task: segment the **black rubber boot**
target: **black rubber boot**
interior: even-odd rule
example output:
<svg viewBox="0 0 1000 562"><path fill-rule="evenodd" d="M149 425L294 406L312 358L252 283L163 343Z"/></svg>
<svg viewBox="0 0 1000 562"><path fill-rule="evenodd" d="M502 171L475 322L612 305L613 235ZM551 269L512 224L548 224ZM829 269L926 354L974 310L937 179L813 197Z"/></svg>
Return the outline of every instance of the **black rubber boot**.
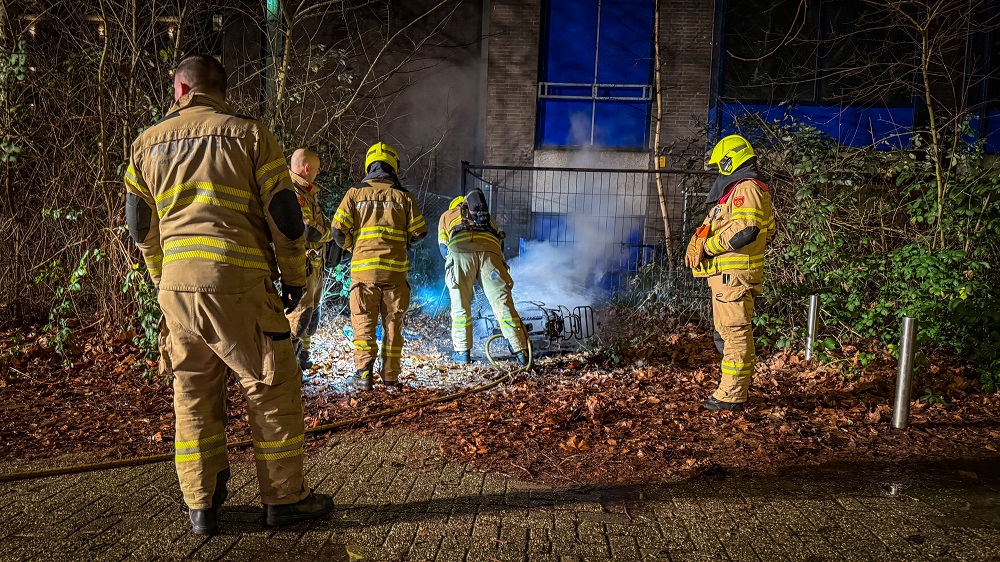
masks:
<svg viewBox="0 0 1000 562"><path fill-rule="evenodd" d="M218 509L212 508L206 509L190 509L189 515L193 533L200 535L215 535L219 533L219 513Z"/></svg>
<svg viewBox="0 0 1000 562"><path fill-rule="evenodd" d="M312 490L307 497L294 504L278 505L264 505L265 525L270 526L280 526L289 525L322 517L328 514L333 510L334 504L332 498L325 494L317 494Z"/></svg>
<svg viewBox="0 0 1000 562"><path fill-rule="evenodd" d="M373 378L373 374L371 366L364 369L358 369L349 381L352 388L356 391L370 391L374 389Z"/></svg>
<svg viewBox="0 0 1000 562"><path fill-rule="evenodd" d="M746 408L746 403L733 403L720 401L713 396L700 403L701 406L710 411L716 411L727 410L736 413L743 412Z"/></svg>
<svg viewBox="0 0 1000 562"><path fill-rule="evenodd" d="M219 531L219 513L222 506L228 498L228 484L231 474L230 468L228 467L217 474L216 487L212 497L212 507L204 509L189 509L184 506L188 512L192 527L192 531L196 534L203 535L216 535Z"/></svg>
<svg viewBox="0 0 1000 562"><path fill-rule="evenodd" d="M462 364L468 364L471 362L470 351L457 351L453 353L451 358L452 362Z"/></svg>

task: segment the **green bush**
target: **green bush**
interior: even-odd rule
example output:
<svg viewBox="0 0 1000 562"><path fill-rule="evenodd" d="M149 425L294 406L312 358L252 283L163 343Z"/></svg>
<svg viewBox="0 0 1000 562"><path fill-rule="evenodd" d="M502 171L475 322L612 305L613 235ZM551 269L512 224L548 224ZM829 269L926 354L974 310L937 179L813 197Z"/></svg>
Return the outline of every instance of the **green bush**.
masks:
<svg viewBox="0 0 1000 562"><path fill-rule="evenodd" d="M928 149L916 138L910 149L889 151L839 146L818 132L790 121L775 125L757 123L754 132L764 176L771 183L778 229L765 270L765 290L756 320L760 344L782 347L801 336L807 295L820 294L824 333L840 341L885 346L898 343L901 317L910 316L918 320L920 343L954 350L977 365L985 388L1000 384L1000 355L993 344L1000 336L1000 274L990 265L998 262L1000 226L1000 177L979 147L960 144L946 156L946 181L937 183Z"/></svg>

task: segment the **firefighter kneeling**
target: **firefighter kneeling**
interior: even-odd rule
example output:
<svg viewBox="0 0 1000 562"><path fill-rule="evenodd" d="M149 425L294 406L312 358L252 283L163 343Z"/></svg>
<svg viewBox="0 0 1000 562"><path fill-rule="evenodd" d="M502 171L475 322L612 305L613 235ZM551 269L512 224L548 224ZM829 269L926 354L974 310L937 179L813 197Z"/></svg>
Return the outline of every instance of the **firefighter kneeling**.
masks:
<svg viewBox="0 0 1000 562"><path fill-rule="evenodd" d="M765 247L773 239L774 227L771 198L766 185L755 177L756 156L749 142L739 135L731 135L722 139L713 149L707 164L718 166L720 174L709 192L708 202L715 205L690 241L685 256L685 264L692 269L695 277L707 277L712 296L714 328L723 341L722 377L718 390L700 405L711 411L725 410L744 411L754 370L755 352L752 327L754 300L761 292Z"/></svg>
<svg viewBox="0 0 1000 562"><path fill-rule="evenodd" d="M465 197L455 198L439 221L439 248L445 260L445 282L449 290L452 322L453 360L460 363L469 363L472 335L471 304L475 280L478 278L503 333L520 364L527 365L529 361L526 338L520 318L514 306L512 295L513 282L503 258L502 242L503 236L491 219L485 198L480 190L474 189Z"/></svg>

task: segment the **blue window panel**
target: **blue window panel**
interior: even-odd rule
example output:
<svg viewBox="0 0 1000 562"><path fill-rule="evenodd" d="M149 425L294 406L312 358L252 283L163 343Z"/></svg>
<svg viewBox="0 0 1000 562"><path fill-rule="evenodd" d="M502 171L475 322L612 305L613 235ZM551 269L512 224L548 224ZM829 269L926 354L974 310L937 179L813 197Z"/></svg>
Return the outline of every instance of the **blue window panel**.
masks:
<svg viewBox="0 0 1000 562"><path fill-rule="evenodd" d="M654 12L654 0L605 0L601 5L600 34L600 45L598 53L598 67L597 82L607 84L650 84L652 68L652 47Z"/></svg>
<svg viewBox="0 0 1000 562"><path fill-rule="evenodd" d="M531 239L538 241L545 241L557 246L571 246L574 241L574 232L573 227L565 214L557 213L532 213L532 218Z"/></svg>
<svg viewBox="0 0 1000 562"><path fill-rule="evenodd" d="M648 131L648 113L649 103L643 102L598 101L596 105L596 109L594 125L594 144L615 148L643 148L647 145Z"/></svg>
<svg viewBox="0 0 1000 562"><path fill-rule="evenodd" d="M766 122L781 121L789 117L796 119L801 124L813 127L831 137L842 145L858 147L874 145L880 149L903 148L909 144L914 122L914 110L910 107L875 107L869 108L803 104L790 106L785 105L726 103L721 104L721 113L714 109L712 117L719 125L721 134L736 132L735 117L756 113Z"/></svg>
<svg viewBox="0 0 1000 562"><path fill-rule="evenodd" d="M538 120L538 145L543 146L581 146L590 144L593 108L593 102L586 100L573 100L545 99L540 101Z"/></svg>
<svg viewBox="0 0 1000 562"><path fill-rule="evenodd" d="M547 27L542 51L545 55L543 62L543 81L554 82L592 84L594 77L594 66L597 44L598 0L552 0L548 5Z"/></svg>

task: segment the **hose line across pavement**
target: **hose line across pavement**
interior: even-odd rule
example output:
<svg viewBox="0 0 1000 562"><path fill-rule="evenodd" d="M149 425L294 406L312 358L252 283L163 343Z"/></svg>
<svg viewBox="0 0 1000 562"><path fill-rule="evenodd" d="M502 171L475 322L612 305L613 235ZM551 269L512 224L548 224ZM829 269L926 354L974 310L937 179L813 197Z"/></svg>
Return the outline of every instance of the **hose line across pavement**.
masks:
<svg viewBox="0 0 1000 562"><path fill-rule="evenodd" d="M528 339L527 349L528 353L528 364L506 372L490 382L474 388L350 419L335 422L306 429L305 434L319 434L377 419L396 415L411 410L439 403L456 400L492 389L510 379L517 373L530 370L533 360L531 343ZM173 460L174 452L155 455L120 459L100 462L5 474L0 474L0 483L36 479L47 477L96 471L158 463ZM490 363L499 370L505 369L492 356L489 351L489 344L501 335L493 335L486 342L486 354ZM227 444L229 448L252 446L252 440L244 440Z"/></svg>

